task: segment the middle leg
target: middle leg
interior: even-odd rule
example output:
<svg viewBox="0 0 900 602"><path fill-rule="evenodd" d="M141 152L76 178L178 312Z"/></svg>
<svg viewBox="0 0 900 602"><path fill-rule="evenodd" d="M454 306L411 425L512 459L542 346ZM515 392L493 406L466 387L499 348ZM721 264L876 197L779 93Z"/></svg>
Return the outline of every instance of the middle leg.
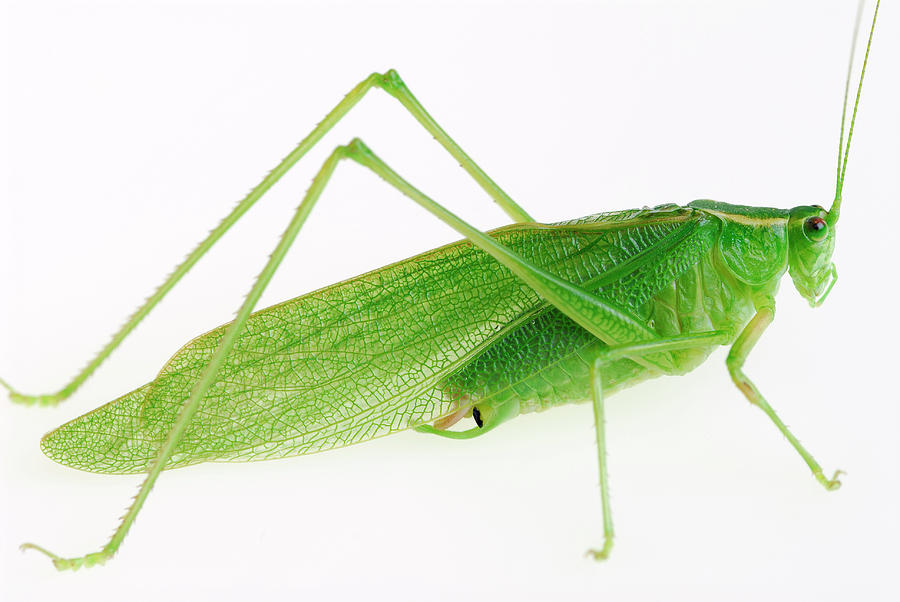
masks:
<svg viewBox="0 0 900 602"><path fill-rule="evenodd" d="M602 380L603 368L611 362L625 357L630 358L684 349L724 344L730 339L728 331L710 331L701 333L669 337L641 343L609 347L601 351L592 364L591 371L592 400L598 459L599 480L601 495L604 540L601 548L588 550L587 554L598 561L607 559L613 546L614 532L609 495L609 480L608 476L605 427L605 405Z"/></svg>

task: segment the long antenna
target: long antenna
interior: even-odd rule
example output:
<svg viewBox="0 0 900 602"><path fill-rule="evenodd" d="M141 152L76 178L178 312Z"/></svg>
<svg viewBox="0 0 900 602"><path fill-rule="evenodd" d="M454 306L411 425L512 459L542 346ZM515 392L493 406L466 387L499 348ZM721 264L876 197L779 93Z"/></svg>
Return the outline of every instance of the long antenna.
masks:
<svg viewBox="0 0 900 602"><path fill-rule="evenodd" d="M851 119L849 130L847 136L846 146L843 145L843 138L850 79L851 75L854 55L864 0L860 0L852 42L850 60L844 94L839 145L836 188L834 202L829 212L828 218L832 225L837 222L840 212L842 190L848 161L850 144L860 99L862 86L880 4L880 0L877 0L866 48Z"/></svg>
<svg viewBox="0 0 900 602"><path fill-rule="evenodd" d="M857 8L856 18L851 41L851 49L848 64L843 100L839 144L837 156L835 200L841 199L841 174L846 113L848 98L858 36L865 0L859 0Z"/></svg>

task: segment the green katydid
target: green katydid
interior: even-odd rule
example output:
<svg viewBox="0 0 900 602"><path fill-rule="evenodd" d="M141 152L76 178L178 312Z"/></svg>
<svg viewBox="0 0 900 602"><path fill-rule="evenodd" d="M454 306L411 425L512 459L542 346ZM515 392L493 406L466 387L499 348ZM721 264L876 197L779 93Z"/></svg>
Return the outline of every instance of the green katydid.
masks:
<svg viewBox="0 0 900 602"><path fill-rule="evenodd" d="M601 214L553 225L538 224L496 185L433 120L394 71L365 78L216 228L71 383L55 394L31 397L9 390L14 401L50 405L64 400L77 389L202 255L295 163L372 88L381 88L400 102L429 131L516 223L485 234L468 225L398 175L359 140L337 148L325 163L233 323L196 338L176 353L152 382L57 429L43 439L43 450L53 459L76 468L103 473L150 473L115 535L101 551L78 558L62 558L39 547L62 569L96 565L113 556L162 469L215 460L243 461L305 454L347 445L409 429L455 438L477 437L520 414L576 401L592 400L599 457L604 542L592 556L605 559L613 543L603 419L605 395L657 375L685 373L702 363L716 346L731 344L727 367L740 390L772 419L827 490L841 486L836 474L830 478L781 421L742 371L744 360L774 316L774 291L787 270L799 292L815 306L824 300L836 278L831 259L851 138L866 62L865 58L845 144L844 127L850 77L844 99L835 200L830 210L806 205L788 210L737 206L707 201ZM458 230L467 239L257 312L252 310L341 159L353 159ZM448 429L466 416L476 423L464 432ZM873 16L866 58L876 23Z"/></svg>

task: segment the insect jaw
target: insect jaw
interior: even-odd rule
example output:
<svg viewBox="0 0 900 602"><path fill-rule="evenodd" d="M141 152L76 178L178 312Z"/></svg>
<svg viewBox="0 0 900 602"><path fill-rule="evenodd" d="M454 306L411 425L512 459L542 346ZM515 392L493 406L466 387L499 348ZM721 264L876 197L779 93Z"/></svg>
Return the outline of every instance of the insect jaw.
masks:
<svg viewBox="0 0 900 602"><path fill-rule="evenodd" d="M796 266L791 272L791 277L797 290L808 302L811 308L819 307L829 295L837 280L837 270L833 262L825 266L807 273L802 267Z"/></svg>
<svg viewBox="0 0 900 602"><path fill-rule="evenodd" d="M835 264L831 263L830 279L828 285L824 292L819 296L810 298L809 301L811 307L819 307L823 303L830 293L836 283L838 276Z"/></svg>

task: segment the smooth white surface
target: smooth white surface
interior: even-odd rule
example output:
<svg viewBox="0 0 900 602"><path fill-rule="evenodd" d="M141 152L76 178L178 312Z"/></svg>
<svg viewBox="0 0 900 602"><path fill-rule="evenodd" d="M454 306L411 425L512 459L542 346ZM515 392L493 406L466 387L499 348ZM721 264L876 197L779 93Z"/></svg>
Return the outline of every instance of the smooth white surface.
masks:
<svg viewBox="0 0 900 602"><path fill-rule="evenodd" d="M898 480L897 275L900 15L894 2L884 2L853 144L836 256L841 279L823 308L810 310L785 279L777 319L748 362L748 373L827 470L847 470L842 491L826 494L765 416L746 403L726 375L723 350L689 377L661 379L612 398L607 414L616 544L611 561L597 565L581 555L602 540L590 406L583 405L520 418L484 438L463 443L407 434L319 456L267 463L202 466L164 474L119 554L107 567L58 575L44 557L20 554L15 546L30 539L65 555L93 551L104 543L140 479L82 474L44 459L36 444L44 432L147 381L181 343L231 317L317 168L331 148L359 135L399 172L482 228L499 226L507 220L393 100L375 91L204 260L69 402L56 409L20 408L0 401L0 600L183 600L280 599L287 591L325 599L820 600L897 599ZM25 392L53 391L75 373L201 237L362 77L394 66L433 115L511 195L543 222L601 211L698 198L779 206L831 201L840 104L855 2L430 3L306 2L29 2L4 3L0 215L0 374ZM344 164L263 300L269 304L458 238L363 169Z"/></svg>

